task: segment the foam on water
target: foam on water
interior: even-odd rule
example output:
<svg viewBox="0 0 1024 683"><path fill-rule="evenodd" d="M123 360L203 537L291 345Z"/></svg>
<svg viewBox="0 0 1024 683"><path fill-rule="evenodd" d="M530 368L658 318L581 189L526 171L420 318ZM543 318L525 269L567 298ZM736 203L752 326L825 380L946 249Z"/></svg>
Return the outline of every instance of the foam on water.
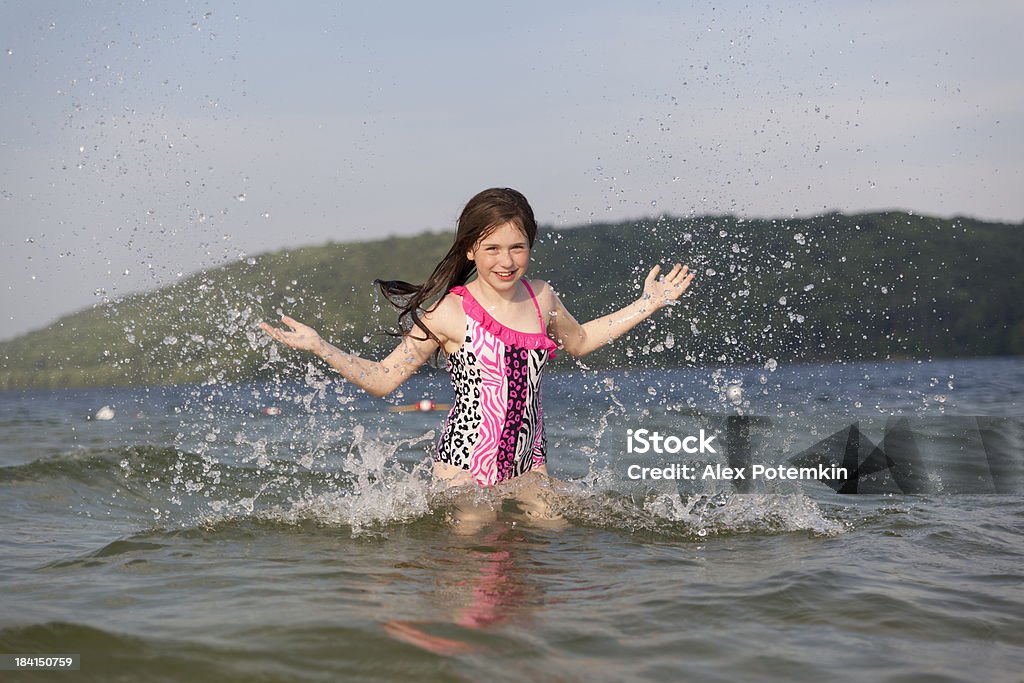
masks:
<svg viewBox="0 0 1024 683"><path fill-rule="evenodd" d="M261 518L293 523L308 521L334 526L349 525L353 535L360 535L389 524L410 522L431 512L431 486L426 465L421 462L408 471L392 459L398 449L433 439L433 431L418 438L391 443L365 439L363 426L359 425L354 432L355 440L344 462L344 471L354 477L349 491L338 489L317 493L310 489L288 499L287 503L272 506L258 513Z"/></svg>
<svg viewBox="0 0 1024 683"><path fill-rule="evenodd" d="M337 479L338 485L321 491L310 486L261 506L258 495L212 502L197 521L202 526L243 519L254 519L300 525L311 522L326 526L349 527L352 536L386 534L389 528L434 515L452 522L458 496L472 495L475 502L499 511L498 522L522 523L522 516L501 514L514 508L521 482L515 481L491 488L463 488L446 491L431 480L427 461L408 468L392 459L400 444L377 441L362 441L345 460L346 477ZM653 492L630 496L617 491L608 477L598 475L570 481L551 480L541 485L544 497L554 510L571 524L697 540L718 535L804 532L828 536L843 533L848 525L828 517L815 502L802 493L736 493L729 491L693 495ZM265 483L295 488L279 477ZM414 441L432 439L432 432Z"/></svg>
<svg viewBox="0 0 1024 683"><path fill-rule="evenodd" d="M560 496L558 508L571 521L586 525L632 532L645 532L675 538L699 539L721 535L805 532L828 537L847 531L848 525L827 516L816 503L803 493L740 493L725 491L689 495L651 491L627 496L592 480L588 482L563 482L556 486Z"/></svg>

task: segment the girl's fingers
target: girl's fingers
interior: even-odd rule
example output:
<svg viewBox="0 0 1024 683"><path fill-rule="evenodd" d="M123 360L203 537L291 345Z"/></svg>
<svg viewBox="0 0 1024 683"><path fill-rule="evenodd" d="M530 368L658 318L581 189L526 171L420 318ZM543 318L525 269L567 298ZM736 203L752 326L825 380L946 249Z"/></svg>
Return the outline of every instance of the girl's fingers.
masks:
<svg viewBox="0 0 1024 683"><path fill-rule="evenodd" d="M290 346L287 335L292 333L280 328L271 326L265 322L260 323L260 327L268 336L277 341Z"/></svg>

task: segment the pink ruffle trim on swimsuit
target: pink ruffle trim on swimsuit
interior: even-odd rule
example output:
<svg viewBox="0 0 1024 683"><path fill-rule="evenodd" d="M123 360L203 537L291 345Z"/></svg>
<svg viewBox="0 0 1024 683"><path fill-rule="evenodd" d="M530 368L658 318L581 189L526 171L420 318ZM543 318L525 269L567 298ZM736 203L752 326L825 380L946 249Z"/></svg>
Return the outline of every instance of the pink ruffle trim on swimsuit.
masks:
<svg viewBox="0 0 1024 683"><path fill-rule="evenodd" d="M461 296L463 300L463 308L466 314L481 325L491 334L499 339L508 346L529 349L543 349L549 351L553 358L557 345L546 334L541 332L533 333L523 332L509 328L492 317L463 285L451 288L451 293Z"/></svg>

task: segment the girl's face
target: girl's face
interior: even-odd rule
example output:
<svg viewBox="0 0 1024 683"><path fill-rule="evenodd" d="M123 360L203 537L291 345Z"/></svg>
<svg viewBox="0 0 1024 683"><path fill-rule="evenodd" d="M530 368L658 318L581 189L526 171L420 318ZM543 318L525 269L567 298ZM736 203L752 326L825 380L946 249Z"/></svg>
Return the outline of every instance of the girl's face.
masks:
<svg viewBox="0 0 1024 683"><path fill-rule="evenodd" d="M530 252L528 239L516 224L510 222L497 227L478 242L467 254L467 258L475 263L479 278L485 283L498 290L512 289L520 278L524 276L528 265Z"/></svg>

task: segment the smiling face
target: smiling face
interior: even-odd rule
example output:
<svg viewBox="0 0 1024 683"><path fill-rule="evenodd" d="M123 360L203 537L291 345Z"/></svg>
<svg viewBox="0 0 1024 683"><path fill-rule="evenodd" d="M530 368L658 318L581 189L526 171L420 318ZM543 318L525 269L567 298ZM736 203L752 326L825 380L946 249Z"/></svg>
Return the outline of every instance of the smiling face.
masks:
<svg viewBox="0 0 1024 683"><path fill-rule="evenodd" d="M506 291L514 288L519 279L524 276L529 262L530 249L527 235L513 222L506 222L485 235L467 254L467 259L474 261L480 282L498 291Z"/></svg>

